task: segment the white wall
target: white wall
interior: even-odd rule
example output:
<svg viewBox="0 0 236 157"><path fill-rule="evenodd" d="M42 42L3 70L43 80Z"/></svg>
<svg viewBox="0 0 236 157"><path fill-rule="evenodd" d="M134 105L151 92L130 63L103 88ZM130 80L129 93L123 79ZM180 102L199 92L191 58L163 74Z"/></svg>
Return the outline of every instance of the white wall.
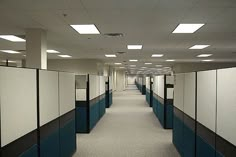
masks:
<svg viewBox="0 0 236 157"><path fill-rule="evenodd" d="M134 85L135 83L136 78L137 80L137 76L135 75L128 75L127 80L128 78L127 83L128 81L128 85Z"/></svg>
<svg viewBox="0 0 236 157"><path fill-rule="evenodd" d="M116 73L116 78L117 76L116 81L116 91L121 91L125 90L125 71L123 70L117 70Z"/></svg>
<svg viewBox="0 0 236 157"><path fill-rule="evenodd" d="M52 60L48 60L48 70L55 70L62 71L73 72L77 74L94 74L103 73L102 65L104 65L104 63L102 61L94 59L50 59Z"/></svg>

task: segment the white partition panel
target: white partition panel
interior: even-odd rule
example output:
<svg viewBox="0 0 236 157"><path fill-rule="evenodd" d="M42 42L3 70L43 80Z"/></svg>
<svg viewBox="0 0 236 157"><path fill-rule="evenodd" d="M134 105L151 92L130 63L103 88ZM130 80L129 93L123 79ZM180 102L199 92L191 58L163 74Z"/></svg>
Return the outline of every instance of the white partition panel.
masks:
<svg viewBox="0 0 236 157"><path fill-rule="evenodd" d="M224 69L218 70L217 75L217 134L224 138L233 144L236 145L236 135L235 137L236 129L236 121L235 123L236 117L236 68L231 68L229 69Z"/></svg>
<svg viewBox="0 0 236 157"><path fill-rule="evenodd" d="M109 76L109 90L112 90L113 88L113 83L112 78L113 77Z"/></svg>
<svg viewBox="0 0 236 157"><path fill-rule="evenodd" d="M198 72L197 75L197 121L199 122L211 130L215 132L216 114L216 70L212 70L210 71Z"/></svg>
<svg viewBox="0 0 236 157"><path fill-rule="evenodd" d="M36 89L36 70L30 69L13 68L5 67L0 67L0 94L1 116L1 145L2 147L25 135L30 132L37 128L37 101L36 96L37 98Z"/></svg>
<svg viewBox="0 0 236 157"><path fill-rule="evenodd" d="M195 105L196 89L196 73L192 72L194 73L187 73L185 74L184 83L184 110L185 114L186 114L193 118L194 120L195 118Z"/></svg>
<svg viewBox="0 0 236 157"><path fill-rule="evenodd" d="M150 90L150 77L146 77L145 82L146 80L146 88Z"/></svg>
<svg viewBox="0 0 236 157"><path fill-rule="evenodd" d="M59 97L60 111L60 115L62 115L74 109L75 107L75 74L73 73L59 72Z"/></svg>
<svg viewBox="0 0 236 157"><path fill-rule="evenodd" d="M40 70L39 73L39 103L40 113L40 126L42 126L47 123L59 117L59 109L58 84L58 72L52 71L48 71Z"/></svg>
<svg viewBox="0 0 236 157"><path fill-rule="evenodd" d="M154 76L153 79L153 89L152 87L153 93L158 94L158 76Z"/></svg>
<svg viewBox="0 0 236 157"><path fill-rule="evenodd" d="M159 96L164 99L164 85L165 87L164 82L164 75L160 76L158 76L157 79L157 92L158 96Z"/></svg>
<svg viewBox="0 0 236 157"><path fill-rule="evenodd" d="M174 77L172 76L166 76L166 84L174 84Z"/></svg>
<svg viewBox="0 0 236 157"><path fill-rule="evenodd" d="M90 96L90 100L91 100L99 96L100 92L100 85L99 87L100 81L99 76L95 75L90 75L89 78L90 90L89 88Z"/></svg>
<svg viewBox="0 0 236 157"><path fill-rule="evenodd" d="M105 77L104 76L100 76L100 84L99 82L100 86L100 95L104 94L105 92Z"/></svg>
<svg viewBox="0 0 236 157"><path fill-rule="evenodd" d="M182 111L185 109L183 109L184 107L183 108L184 102L184 84L185 74L176 74L175 76L174 91L174 106Z"/></svg>
<svg viewBox="0 0 236 157"><path fill-rule="evenodd" d="M173 99L174 89L175 88L167 88L167 99Z"/></svg>
<svg viewBox="0 0 236 157"><path fill-rule="evenodd" d="M76 89L76 101L86 101L87 99L87 94L86 96L87 90L88 89Z"/></svg>

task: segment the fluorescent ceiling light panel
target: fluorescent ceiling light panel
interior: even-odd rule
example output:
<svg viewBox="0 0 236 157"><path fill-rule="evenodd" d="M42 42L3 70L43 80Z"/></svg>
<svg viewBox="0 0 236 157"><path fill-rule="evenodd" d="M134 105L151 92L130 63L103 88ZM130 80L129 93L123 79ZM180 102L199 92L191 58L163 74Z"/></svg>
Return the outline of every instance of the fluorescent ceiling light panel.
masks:
<svg viewBox="0 0 236 157"><path fill-rule="evenodd" d="M16 36L12 35L0 35L0 38L14 42L25 42L26 40Z"/></svg>
<svg viewBox="0 0 236 157"><path fill-rule="evenodd" d="M143 68L148 68L146 67L140 67Z"/></svg>
<svg viewBox="0 0 236 157"><path fill-rule="evenodd" d="M111 58L113 58L117 56L114 54L107 54L104 56Z"/></svg>
<svg viewBox="0 0 236 157"><path fill-rule="evenodd" d="M208 57L213 55L211 54L201 54L196 57Z"/></svg>
<svg viewBox="0 0 236 157"><path fill-rule="evenodd" d="M152 57L163 57L165 55L161 54L152 54Z"/></svg>
<svg viewBox="0 0 236 157"><path fill-rule="evenodd" d="M190 49L203 49L209 47L211 45L195 45L189 48Z"/></svg>
<svg viewBox="0 0 236 157"><path fill-rule="evenodd" d="M19 54L20 52L12 50L0 50L0 51L11 54Z"/></svg>
<svg viewBox="0 0 236 157"><path fill-rule="evenodd" d="M212 60L201 60L204 62L210 62L214 60Z"/></svg>
<svg viewBox="0 0 236 157"><path fill-rule="evenodd" d="M65 58L69 58L73 56L68 55L57 55L60 57Z"/></svg>
<svg viewBox="0 0 236 157"><path fill-rule="evenodd" d="M169 62L174 62L176 60L171 59L169 59L165 61Z"/></svg>
<svg viewBox="0 0 236 157"><path fill-rule="evenodd" d="M153 63L144 63L147 65L151 65Z"/></svg>
<svg viewBox="0 0 236 157"><path fill-rule="evenodd" d="M132 50L133 49L142 49L142 45L127 45L127 48Z"/></svg>
<svg viewBox="0 0 236 157"><path fill-rule="evenodd" d="M118 67L122 69L126 67Z"/></svg>
<svg viewBox="0 0 236 157"><path fill-rule="evenodd" d="M113 63L116 65L121 65L123 63Z"/></svg>
<svg viewBox="0 0 236 157"><path fill-rule="evenodd" d="M162 67L162 65L154 65L157 67Z"/></svg>
<svg viewBox="0 0 236 157"><path fill-rule="evenodd" d="M47 50L47 53L61 53L55 50Z"/></svg>
<svg viewBox="0 0 236 157"><path fill-rule="evenodd" d="M71 25L72 28L76 30L79 34L100 34L99 30L98 30L94 24L89 24L87 25Z"/></svg>
<svg viewBox="0 0 236 157"><path fill-rule="evenodd" d="M139 60L133 59L128 60L131 62L137 62Z"/></svg>
<svg viewBox="0 0 236 157"><path fill-rule="evenodd" d="M205 24L179 24L177 27L172 33L194 33L195 32L203 26Z"/></svg>
<svg viewBox="0 0 236 157"><path fill-rule="evenodd" d="M136 67L136 65L130 65L130 67Z"/></svg>

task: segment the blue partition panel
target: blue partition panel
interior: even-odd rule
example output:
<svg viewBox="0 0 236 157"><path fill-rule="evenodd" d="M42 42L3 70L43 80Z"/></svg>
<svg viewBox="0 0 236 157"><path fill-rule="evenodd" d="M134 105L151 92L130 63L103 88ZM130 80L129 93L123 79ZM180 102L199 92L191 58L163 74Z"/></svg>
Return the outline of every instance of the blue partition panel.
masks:
<svg viewBox="0 0 236 157"><path fill-rule="evenodd" d="M36 144L34 145L26 151L22 153L19 157L38 157L38 145Z"/></svg>
<svg viewBox="0 0 236 157"><path fill-rule="evenodd" d="M173 104L167 104L165 105L166 109L166 114L165 112L166 120L166 128L170 128L169 129L173 128Z"/></svg>
<svg viewBox="0 0 236 157"><path fill-rule="evenodd" d="M184 113L180 110L174 107L173 125L173 143L181 156L183 157L184 155L184 136L183 138L184 134L184 124L183 119Z"/></svg>
<svg viewBox="0 0 236 157"><path fill-rule="evenodd" d="M99 116L101 119L104 114L105 114L106 110L106 99L105 94L101 96L100 95L99 108L100 108L99 111L100 115L99 113Z"/></svg>
<svg viewBox="0 0 236 157"><path fill-rule="evenodd" d="M40 155L41 157L45 157L60 156L60 141L59 124L59 118L48 123L41 127L40 128Z"/></svg>
<svg viewBox="0 0 236 157"><path fill-rule="evenodd" d="M150 90L150 107L152 107L153 103L153 92L154 91Z"/></svg>
<svg viewBox="0 0 236 157"><path fill-rule="evenodd" d="M189 115L184 114L184 121L183 130L183 134L184 148L183 146L184 152L184 156L189 157L194 157L195 155L195 120L188 116Z"/></svg>
<svg viewBox="0 0 236 157"><path fill-rule="evenodd" d="M89 128L91 131L99 120L100 118L100 108L99 97L96 98L91 101L90 102L89 117Z"/></svg>
<svg viewBox="0 0 236 157"><path fill-rule="evenodd" d="M146 100L150 107L150 93L148 89L146 91Z"/></svg>
<svg viewBox="0 0 236 157"><path fill-rule="evenodd" d="M73 110L60 117L60 156L63 157L71 157L74 153L76 150L76 138L75 121L75 111Z"/></svg>
<svg viewBox="0 0 236 157"><path fill-rule="evenodd" d="M112 105L113 101L113 94L111 90L109 93L109 107Z"/></svg>
<svg viewBox="0 0 236 157"><path fill-rule="evenodd" d="M197 126L196 143L196 155L197 157L204 156L211 157L215 157L216 153L215 146L215 133L207 128L201 124L197 122Z"/></svg>
<svg viewBox="0 0 236 157"><path fill-rule="evenodd" d="M1 148L1 156L4 157L13 157L17 156L22 157L38 157L38 153L37 136L37 130L35 130L31 132L10 143L6 145Z"/></svg>
<svg viewBox="0 0 236 157"><path fill-rule="evenodd" d="M142 85L142 95L145 95L146 93L146 86L144 85Z"/></svg>
<svg viewBox="0 0 236 157"><path fill-rule="evenodd" d="M89 129L88 128L88 109L87 102L85 101L76 101L76 110L75 108L76 115L75 120L76 132L79 133L87 133Z"/></svg>

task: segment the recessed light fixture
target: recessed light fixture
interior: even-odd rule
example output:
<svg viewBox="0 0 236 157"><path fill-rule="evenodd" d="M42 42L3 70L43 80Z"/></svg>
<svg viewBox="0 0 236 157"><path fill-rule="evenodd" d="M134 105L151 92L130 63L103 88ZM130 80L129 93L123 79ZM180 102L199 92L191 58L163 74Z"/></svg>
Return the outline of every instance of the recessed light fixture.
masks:
<svg viewBox="0 0 236 157"><path fill-rule="evenodd" d="M212 60L201 60L204 62L210 62L214 60Z"/></svg>
<svg viewBox="0 0 236 157"><path fill-rule="evenodd" d="M133 59L128 60L131 62L137 62L139 60Z"/></svg>
<svg viewBox="0 0 236 157"><path fill-rule="evenodd" d="M163 57L165 55L161 54L152 54L152 57Z"/></svg>
<svg viewBox="0 0 236 157"><path fill-rule="evenodd" d="M65 58L69 58L73 56L68 55L57 55L60 57Z"/></svg>
<svg viewBox="0 0 236 157"><path fill-rule="evenodd" d="M153 63L144 63L147 65L151 65Z"/></svg>
<svg viewBox="0 0 236 157"><path fill-rule="evenodd" d="M203 49L209 47L211 45L195 45L189 48L190 49Z"/></svg>
<svg viewBox="0 0 236 157"><path fill-rule="evenodd" d="M179 24L177 27L172 33L194 33L195 32L203 26L205 24Z"/></svg>
<svg viewBox="0 0 236 157"><path fill-rule="evenodd" d="M118 68L124 69L126 67L120 67Z"/></svg>
<svg viewBox="0 0 236 157"><path fill-rule="evenodd" d="M144 69L148 67L140 67Z"/></svg>
<svg viewBox="0 0 236 157"><path fill-rule="evenodd" d="M208 57L213 55L211 54L201 54L196 57Z"/></svg>
<svg viewBox="0 0 236 157"><path fill-rule="evenodd" d="M25 42L26 40L16 36L12 35L0 35L0 38L14 42Z"/></svg>
<svg viewBox="0 0 236 157"><path fill-rule="evenodd" d="M82 34L100 34L99 30L98 30L94 24L90 24L86 25L69 25L74 29L79 33Z"/></svg>
<svg viewBox="0 0 236 157"><path fill-rule="evenodd" d="M117 56L114 54L105 54L105 56L109 58L113 58Z"/></svg>
<svg viewBox="0 0 236 157"><path fill-rule="evenodd" d="M121 65L123 63L113 63L116 65Z"/></svg>
<svg viewBox="0 0 236 157"><path fill-rule="evenodd" d="M127 48L130 49L142 49L142 45L127 45Z"/></svg>
<svg viewBox="0 0 236 157"><path fill-rule="evenodd" d="M154 65L157 67L162 67L162 65Z"/></svg>
<svg viewBox="0 0 236 157"><path fill-rule="evenodd" d="M176 60L171 59L169 59L165 61L169 62L174 62Z"/></svg>
<svg viewBox="0 0 236 157"><path fill-rule="evenodd" d="M0 50L0 51L11 54L19 54L20 52L12 50Z"/></svg>
<svg viewBox="0 0 236 157"><path fill-rule="evenodd" d="M49 49L51 50L47 50L47 53L61 53L55 50L53 50Z"/></svg>
<svg viewBox="0 0 236 157"><path fill-rule="evenodd" d="M136 67L136 65L130 65L130 67Z"/></svg>

